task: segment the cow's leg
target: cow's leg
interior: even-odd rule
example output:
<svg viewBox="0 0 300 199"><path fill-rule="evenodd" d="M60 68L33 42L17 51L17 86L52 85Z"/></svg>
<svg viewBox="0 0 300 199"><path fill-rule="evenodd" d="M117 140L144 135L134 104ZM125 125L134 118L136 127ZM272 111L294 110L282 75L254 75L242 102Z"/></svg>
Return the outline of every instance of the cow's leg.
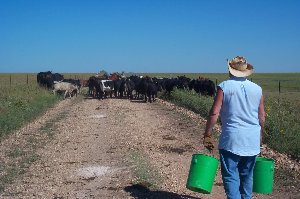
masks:
<svg viewBox="0 0 300 199"><path fill-rule="evenodd" d="M93 96L93 88L91 87L89 87L88 94L88 96Z"/></svg>
<svg viewBox="0 0 300 199"><path fill-rule="evenodd" d="M104 96L104 92L103 91L99 91L99 99L101 99L102 100Z"/></svg>
<svg viewBox="0 0 300 199"><path fill-rule="evenodd" d="M64 98L65 100L67 93L68 95L68 90L66 90L64 94Z"/></svg>
<svg viewBox="0 0 300 199"><path fill-rule="evenodd" d="M72 90L70 89L69 91L68 89L67 96L68 94L70 99L72 96Z"/></svg>
<svg viewBox="0 0 300 199"><path fill-rule="evenodd" d="M73 90L71 89L69 90L67 91L69 92L67 92L69 96L69 98L71 98L73 93Z"/></svg>
<svg viewBox="0 0 300 199"><path fill-rule="evenodd" d="M148 99L151 104L152 102L152 96L153 95L149 94Z"/></svg>
<svg viewBox="0 0 300 199"><path fill-rule="evenodd" d="M96 98L97 92L96 88L94 86L92 90L93 96L93 98Z"/></svg>

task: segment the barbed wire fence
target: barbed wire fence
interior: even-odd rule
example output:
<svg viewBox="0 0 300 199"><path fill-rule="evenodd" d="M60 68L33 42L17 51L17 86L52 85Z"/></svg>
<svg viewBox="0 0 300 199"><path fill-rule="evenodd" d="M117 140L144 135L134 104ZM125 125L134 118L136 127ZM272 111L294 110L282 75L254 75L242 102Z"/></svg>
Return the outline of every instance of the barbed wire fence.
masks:
<svg viewBox="0 0 300 199"><path fill-rule="evenodd" d="M300 92L300 83L299 81L291 80L261 80L263 79L258 80L251 78L249 80L258 84L266 91L281 93L290 92ZM23 73L25 74L0 74L0 86L11 86L15 84L27 84L37 83L37 79L36 74L32 73L27 73L29 74ZM93 75L94 74L66 74L64 75L65 79L83 79L87 80L89 77ZM222 80L220 80L216 78L214 82L216 87Z"/></svg>

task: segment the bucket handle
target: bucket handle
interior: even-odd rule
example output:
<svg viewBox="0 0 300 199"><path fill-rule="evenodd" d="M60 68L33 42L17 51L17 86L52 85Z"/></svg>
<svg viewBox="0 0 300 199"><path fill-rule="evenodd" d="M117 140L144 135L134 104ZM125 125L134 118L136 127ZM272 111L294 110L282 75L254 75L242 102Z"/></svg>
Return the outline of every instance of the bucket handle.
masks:
<svg viewBox="0 0 300 199"><path fill-rule="evenodd" d="M213 150L208 150L207 148L207 150L209 153L209 155L215 158L216 158L213 152Z"/></svg>

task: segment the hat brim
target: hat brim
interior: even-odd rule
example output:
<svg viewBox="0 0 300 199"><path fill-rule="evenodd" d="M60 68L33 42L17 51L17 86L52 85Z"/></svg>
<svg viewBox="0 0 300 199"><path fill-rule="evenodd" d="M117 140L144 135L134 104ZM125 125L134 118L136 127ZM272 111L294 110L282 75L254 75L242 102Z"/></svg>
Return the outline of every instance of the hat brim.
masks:
<svg viewBox="0 0 300 199"><path fill-rule="evenodd" d="M253 73L253 69L248 69L244 71L240 71L233 68L229 65L228 66L229 71L233 76L238 77L245 77L251 75Z"/></svg>

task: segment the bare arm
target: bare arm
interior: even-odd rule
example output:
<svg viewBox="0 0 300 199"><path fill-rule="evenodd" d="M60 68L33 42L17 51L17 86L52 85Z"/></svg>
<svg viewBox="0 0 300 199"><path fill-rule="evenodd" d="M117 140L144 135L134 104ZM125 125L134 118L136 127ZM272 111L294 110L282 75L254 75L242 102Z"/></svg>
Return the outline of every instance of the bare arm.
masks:
<svg viewBox="0 0 300 199"><path fill-rule="evenodd" d="M261 127L260 138L261 142L260 145L262 145L262 141L263 131L265 121L265 117L266 113L265 115L264 102L264 97L262 96L261 98L259 107L258 112L259 123Z"/></svg>
<svg viewBox="0 0 300 199"><path fill-rule="evenodd" d="M216 123L219 116L220 111L222 106L223 100L223 91L218 86L217 94L214 100L214 102L209 114L208 121L207 119L206 127L205 131L204 136L210 137L212 134L212 129L213 127Z"/></svg>

